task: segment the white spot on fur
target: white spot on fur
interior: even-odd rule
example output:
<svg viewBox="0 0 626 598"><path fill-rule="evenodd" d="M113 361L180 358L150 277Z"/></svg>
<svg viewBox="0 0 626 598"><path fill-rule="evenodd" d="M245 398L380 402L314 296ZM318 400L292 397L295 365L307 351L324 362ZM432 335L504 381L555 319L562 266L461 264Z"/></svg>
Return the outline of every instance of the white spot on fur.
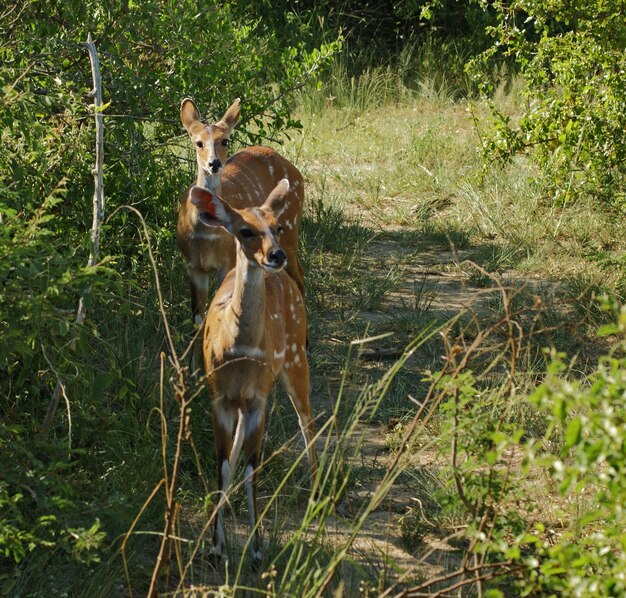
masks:
<svg viewBox="0 0 626 598"><path fill-rule="evenodd" d="M200 232L196 232L192 235L191 239L195 241L212 241L221 239L221 235L216 232L202 231Z"/></svg>
<svg viewBox="0 0 626 598"><path fill-rule="evenodd" d="M189 273L193 286L201 290L208 291L209 283L209 278L207 274L199 270L194 269L192 270L190 269Z"/></svg>
<svg viewBox="0 0 626 598"><path fill-rule="evenodd" d="M277 359L281 359L284 357L285 353L284 349L283 351L277 352L278 351L274 351L274 358Z"/></svg>
<svg viewBox="0 0 626 598"><path fill-rule="evenodd" d="M301 361L300 356L296 354L294 358L294 362L296 365L300 363Z"/></svg>
<svg viewBox="0 0 626 598"><path fill-rule="evenodd" d="M296 353L297 348L296 344L292 344L290 348L292 352Z"/></svg>

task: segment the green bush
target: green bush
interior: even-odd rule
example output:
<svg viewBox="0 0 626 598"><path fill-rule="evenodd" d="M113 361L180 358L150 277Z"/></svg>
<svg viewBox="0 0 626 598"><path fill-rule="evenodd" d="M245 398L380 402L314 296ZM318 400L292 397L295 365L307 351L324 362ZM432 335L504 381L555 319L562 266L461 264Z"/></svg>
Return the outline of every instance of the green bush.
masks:
<svg viewBox="0 0 626 598"><path fill-rule="evenodd" d="M451 508L465 511L468 524L469 551L479 560L483 571L499 571L499 582L506 590L502 594L498 585L492 588L492 596L511 595L511 587L516 586L516 595L539 595L622 596L626 590L626 510L626 418L623 413L626 393L626 308L610 303L617 323L601 328L600 334L620 339L609 354L601 357L595 371L581 379L574 379L564 361L564 356L555 352L544 382L527 399L545 421L547 429L542 438L534 437L517 422L505 417L507 396L492 392L482 397L470 372L441 379L440 384L452 398L443 406L452 415L446 419L453 439L452 466L448 476L459 492L448 495ZM550 491L552 505L542 505L538 501L543 492L530 484L545 484ZM564 528L555 532L541 516L554 516L558 512ZM523 457L523 476L518 476L513 463Z"/></svg>
<svg viewBox="0 0 626 598"><path fill-rule="evenodd" d="M542 169L542 182L546 195L563 204L585 196L624 206L626 174L626 75L623 66L626 56L626 32L623 19L623 3L616 0L587 0L576 3L564 1L517 0L513 2L480 3L496 13L497 23L489 29L493 44L471 67L478 80L485 80L485 70L493 72L493 63L510 62L523 80L523 94L525 101L519 121L493 107L494 125L490 134L484 137L483 146L487 159L497 158L506 161L521 152L531 152ZM493 92L493 80L489 81L484 90Z"/></svg>
<svg viewBox="0 0 626 598"><path fill-rule="evenodd" d="M530 398L544 413L549 423L546 440L558 434L561 439L558 450L544 451L545 442L529 446L529 458L536 459L548 472L562 496L571 499L578 496L581 506L564 532L556 541L548 541L539 534L521 539L521 546L527 542L534 555L525 559L528 569L522 584L526 592L559 593L579 595L619 596L626 592L626 511L626 418L624 414L624 398L626 394L626 341L626 307L616 310L617 320L615 324L603 327L601 334L614 334L623 339L612 353L601 358L595 371L583 381L570 380L560 356L556 358L547 379Z"/></svg>

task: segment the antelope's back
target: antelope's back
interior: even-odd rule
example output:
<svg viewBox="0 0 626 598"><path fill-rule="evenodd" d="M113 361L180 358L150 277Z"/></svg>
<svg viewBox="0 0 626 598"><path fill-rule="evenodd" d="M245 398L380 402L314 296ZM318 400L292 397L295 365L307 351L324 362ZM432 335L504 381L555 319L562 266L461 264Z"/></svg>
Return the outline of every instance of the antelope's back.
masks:
<svg viewBox="0 0 626 598"><path fill-rule="evenodd" d="M287 254L287 271L294 279L302 292L304 292L303 272L297 257L299 231L302 219L304 199L304 182L300 171L288 160L271 148L259 146L253 146L238 151L228 159L223 169L221 178L222 196L231 206L237 209L261 205L280 181L285 178L289 180L290 188L280 220L285 230L279 242Z"/></svg>
<svg viewBox="0 0 626 598"><path fill-rule="evenodd" d="M304 191L302 175L296 167L288 160L271 148L259 146L253 146L241 150L232 155L227 161L222 172L221 181L223 198L232 206L238 209L262 204L267 198L269 194L283 178L288 178L290 185L290 190L285 207L285 213L301 215Z"/></svg>

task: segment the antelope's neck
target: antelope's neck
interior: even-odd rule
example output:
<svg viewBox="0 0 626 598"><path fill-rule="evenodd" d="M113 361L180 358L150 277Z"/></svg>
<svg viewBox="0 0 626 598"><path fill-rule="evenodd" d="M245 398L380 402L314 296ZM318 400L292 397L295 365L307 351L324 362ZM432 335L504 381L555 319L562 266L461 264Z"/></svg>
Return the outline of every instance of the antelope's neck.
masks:
<svg viewBox="0 0 626 598"><path fill-rule="evenodd" d="M221 172L215 175L211 176L207 176L205 170L198 165L198 172L196 185L204 188L213 193L221 196L222 191L221 176Z"/></svg>
<svg viewBox="0 0 626 598"><path fill-rule="evenodd" d="M231 329L237 345L259 347L264 334L265 307L266 303L265 271L257 264L248 260L237 240L237 256L235 282L230 307L225 317L231 319L232 325Z"/></svg>

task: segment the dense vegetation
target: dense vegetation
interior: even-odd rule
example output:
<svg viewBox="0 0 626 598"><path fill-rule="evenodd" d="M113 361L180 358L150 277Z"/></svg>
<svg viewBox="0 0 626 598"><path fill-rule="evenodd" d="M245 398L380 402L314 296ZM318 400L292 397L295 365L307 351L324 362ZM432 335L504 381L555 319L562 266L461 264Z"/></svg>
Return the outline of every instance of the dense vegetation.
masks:
<svg viewBox="0 0 626 598"><path fill-rule="evenodd" d="M435 593L448 585L487 587L491 595L536 594L622 595L626 565L623 511L626 495L623 415L626 264L623 241L626 128L625 33L620 2L446 2L167 2L144 0L116 5L31 0L0 10L0 592L12 595L118 595L147 588L156 555L154 534L162 532L163 500L148 500L171 464L178 415L159 299L171 324L179 354L185 351L190 331L184 274L173 240L178 200L196 169L178 119L179 100L190 95L215 118L238 96L244 108L236 143L278 143L306 174L309 206L302 233L317 393L332 396L321 426L325 444L319 502L309 502L299 521L282 520L275 503L301 507L306 491L294 479L293 418L281 404L272 407L266 507L274 524L261 574L245 573L248 561L240 558L230 579L216 578L208 564L193 561L194 550L207 550L192 520L213 505L214 470L206 403L194 404L189 442L185 442L179 496L182 512L171 577L162 587L250 585L280 596L340 591L380 593L388 587ZM399 522L405 549L418 552L425 534L438 526L460 543L457 575L425 577L419 570L387 578L387 565L356 563L349 554L353 541L396 484L406 485L414 500ZM416 280L412 297L377 319L410 270L386 255L368 261L377 243L391 242L419 253L433 249L464 251L478 266L460 266L474 289L498 289L489 299L488 314L434 312L432 289ZM92 81L84 42L91 31L97 45L104 88L106 221L98 265L88 268L94 153ZM390 461L366 501L355 492L365 481L353 459L360 432L373 424L386 429ZM505 285L500 275L511 270L551 280L559 288L556 300ZM376 369L363 366L368 353L344 349L355 337L394 334ZM345 545L325 542L324 525L339 514L351 529ZM416 465L425 448L444 454L434 473ZM87 321L77 326L75 308L81 296L87 303ZM63 390L59 407L49 419L50 400L58 384ZM456 119L468 109L473 127L467 135ZM539 495L530 479L549 487L549 497ZM556 532L544 522L571 518ZM365 154L363 173L349 161ZM548 499L555 507L547 514L539 506ZM161 282L161 297L156 291L153 264ZM191 395L197 382L184 378ZM386 354L400 359L390 367Z"/></svg>

